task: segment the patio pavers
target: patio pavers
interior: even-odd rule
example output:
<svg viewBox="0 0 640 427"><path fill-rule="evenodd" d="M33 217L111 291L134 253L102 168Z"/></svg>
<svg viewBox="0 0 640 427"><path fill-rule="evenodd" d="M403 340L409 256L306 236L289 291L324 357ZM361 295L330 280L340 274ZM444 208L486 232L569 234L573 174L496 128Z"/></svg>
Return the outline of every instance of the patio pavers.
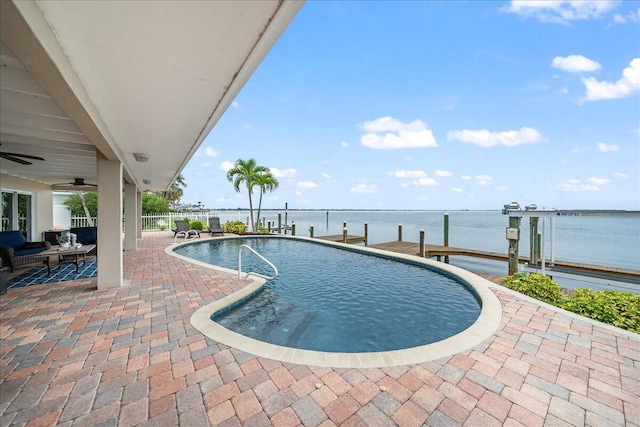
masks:
<svg viewBox="0 0 640 427"><path fill-rule="evenodd" d="M0 426L101 425L135 426L270 425L280 426L385 425L415 426L424 425L518 426L553 425L640 426L640 336L605 326L558 311L502 289L493 290L504 305L501 326L489 339L466 351L427 363L379 369L335 369L291 364L258 357L215 342L199 333L189 323L190 316L200 307L236 291L244 285L234 275L191 264L165 254L163 249L174 241L170 232L144 232L137 251L125 252L125 287L96 291L96 278L13 290L0 297Z"/></svg>

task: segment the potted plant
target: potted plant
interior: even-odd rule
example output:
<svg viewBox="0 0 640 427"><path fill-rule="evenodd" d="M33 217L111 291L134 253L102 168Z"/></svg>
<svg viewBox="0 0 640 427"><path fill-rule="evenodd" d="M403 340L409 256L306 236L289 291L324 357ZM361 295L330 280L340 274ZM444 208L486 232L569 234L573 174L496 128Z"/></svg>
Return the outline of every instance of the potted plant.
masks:
<svg viewBox="0 0 640 427"><path fill-rule="evenodd" d="M57 236L57 240L61 249L68 249L70 246L70 242L71 238L69 232L64 232L59 236Z"/></svg>

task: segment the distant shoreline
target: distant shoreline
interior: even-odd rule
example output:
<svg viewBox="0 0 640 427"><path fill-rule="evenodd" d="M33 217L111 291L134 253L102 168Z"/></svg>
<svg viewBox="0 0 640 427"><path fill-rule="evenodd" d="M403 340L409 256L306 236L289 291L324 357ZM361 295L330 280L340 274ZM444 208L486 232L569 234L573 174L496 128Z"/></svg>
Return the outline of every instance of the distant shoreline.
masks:
<svg viewBox="0 0 640 427"><path fill-rule="evenodd" d="M343 208L329 209L311 208L307 209L295 208L288 208L287 211L311 211L315 212L338 211L365 212L500 212L500 209L486 209L484 210L480 209L476 210L470 209L453 209L449 210L445 209L349 209ZM231 212L242 211L249 211L249 208L236 208L232 209L226 208L212 208L205 210ZM270 212L280 212L286 209L268 209L262 208L261 212L269 211Z"/></svg>

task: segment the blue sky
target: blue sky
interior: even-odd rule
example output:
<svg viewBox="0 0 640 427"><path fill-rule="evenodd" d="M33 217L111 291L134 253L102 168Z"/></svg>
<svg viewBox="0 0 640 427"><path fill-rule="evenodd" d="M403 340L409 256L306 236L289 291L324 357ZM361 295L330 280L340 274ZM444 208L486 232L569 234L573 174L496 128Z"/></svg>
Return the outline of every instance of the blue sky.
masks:
<svg viewBox="0 0 640 427"><path fill-rule="evenodd" d="M264 197L263 208L282 209L286 201L292 209L418 209L422 210L497 209L512 201L562 209L640 209L640 2L630 1L401 2L363 1L308 1L292 22L183 171L187 184L182 202L201 203L210 209L248 207L247 192L235 193L225 174L235 160L253 158L276 174L280 187Z"/></svg>

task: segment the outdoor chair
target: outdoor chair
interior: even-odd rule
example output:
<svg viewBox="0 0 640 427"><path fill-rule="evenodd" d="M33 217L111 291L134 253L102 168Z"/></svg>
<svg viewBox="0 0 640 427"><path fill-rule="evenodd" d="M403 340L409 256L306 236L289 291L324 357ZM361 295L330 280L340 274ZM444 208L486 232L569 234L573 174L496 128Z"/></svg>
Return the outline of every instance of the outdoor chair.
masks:
<svg viewBox="0 0 640 427"><path fill-rule="evenodd" d="M209 219L208 217L209 225L208 231L212 236L216 233L220 233L220 234L224 235L224 231L221 226L219 217L210 217Z"/></svg>
<svg viewBox="0 0 640 427"><path fill-rule="evenodd" d="M186 221L182 220L175 220L176 225L176 229L171 229L174 233L174 238L178 233L183 232L186 234L190 230L190 226L189 225Z"/></svg>

